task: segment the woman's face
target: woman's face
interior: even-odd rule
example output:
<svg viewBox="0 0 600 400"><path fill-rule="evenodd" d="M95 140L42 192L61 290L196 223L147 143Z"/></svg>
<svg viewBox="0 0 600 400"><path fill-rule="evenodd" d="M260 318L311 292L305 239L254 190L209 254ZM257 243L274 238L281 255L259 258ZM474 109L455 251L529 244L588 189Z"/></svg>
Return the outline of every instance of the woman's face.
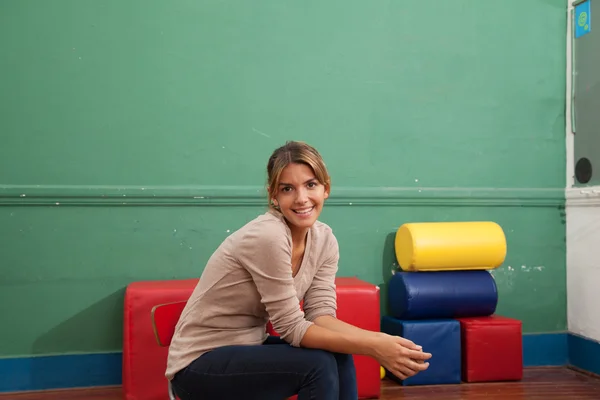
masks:
<svg viewBox="0 0 600 400"><path fill-rule="evenodd" d="M289 228L307 229L311 227L317 220L322 210L325 200L329 195L329 188L320 183L317 179L313 171L308 165L297 163L292 163L285 167L281 173L279 185L273 197L273 202L277 206L291 226Z"/></svg>

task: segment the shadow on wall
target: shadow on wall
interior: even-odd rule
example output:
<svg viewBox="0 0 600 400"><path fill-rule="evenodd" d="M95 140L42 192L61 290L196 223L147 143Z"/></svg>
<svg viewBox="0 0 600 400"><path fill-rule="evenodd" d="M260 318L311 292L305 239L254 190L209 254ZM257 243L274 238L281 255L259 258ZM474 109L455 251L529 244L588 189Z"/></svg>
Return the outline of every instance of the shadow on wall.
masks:
<svg viewBox="0 0 600 400"><path fill-rule="evenodd" d="M102 349L113 348L119 351L122 343L123 311L125 288L121 288L66 320L42 335L33 343L32 354L65 353L92 353ZM111 321L109 326L104 325L101 321ZM70 301L78 301L75 297Z"/></svg>
<svg viewBox="0 0 600 400"><path fill-rule="evenodd" d="M389 281L393 275L392 271L397 270L399 267L396 258L394 245L396 232L392 232L387 235L385 239L382 257L382 278L383 282L379 284L380 290L380 308L381 316L388 315L388 304L387 297Z"/></svg>
<svg viewBox="0 0 600 400"><path fill-rule="evenodd" d="M32 354L36 355L49 354L58 354L63 355L58 363L49 356L33 357L29 359L30 382L28 386L41 389L51 387L60 387L65 382L69 382L71 386L77 386L79 379L85 378L82 384L87 385L95 383L102 384L121 380L121 370L115 370L115 366L120 366L123 323L123 305L125 289L123 287L56 326L38 338L33 345ZM114 353L94 354L98 349L114 349ZM88 354L85 358L76 353ZM107 327L104 321L110 321ZM71 301L77 301L75 297Z"/></svg>

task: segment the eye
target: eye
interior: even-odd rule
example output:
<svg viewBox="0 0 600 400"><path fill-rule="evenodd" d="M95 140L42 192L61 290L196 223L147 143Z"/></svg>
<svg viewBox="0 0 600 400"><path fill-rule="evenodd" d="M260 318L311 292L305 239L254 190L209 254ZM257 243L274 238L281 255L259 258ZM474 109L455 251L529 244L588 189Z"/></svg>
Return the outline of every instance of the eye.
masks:
<svg viewBox="0 0 600 400"><path fill-rule="evenodd" d="M284 192L288 192L292 190L293 189L289 186L285 186L281 188L281 191Z"/></svg>
<svg viewBox="0 0 600 400"><path fill-rule="evenodd" d="M318 183L317 185L317 182L313 181L311 182L309 182L308 185L309 188L313 188L317 187Z"/></svg>

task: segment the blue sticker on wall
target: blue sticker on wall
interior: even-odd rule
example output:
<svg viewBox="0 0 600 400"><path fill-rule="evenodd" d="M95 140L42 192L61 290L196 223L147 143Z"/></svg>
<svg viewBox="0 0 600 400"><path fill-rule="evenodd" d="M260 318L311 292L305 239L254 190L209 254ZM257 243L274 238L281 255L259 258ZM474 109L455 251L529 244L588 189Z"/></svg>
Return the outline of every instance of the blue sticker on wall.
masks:
<svg viewBox="0 0 600 400"><path fill-rule="evenodd" d="M578 38L590 32L591 30L591 8L590 3L592 1L588 0L576 6L575 7L575 15L574 19L575 29L575 38Z"/></svg>

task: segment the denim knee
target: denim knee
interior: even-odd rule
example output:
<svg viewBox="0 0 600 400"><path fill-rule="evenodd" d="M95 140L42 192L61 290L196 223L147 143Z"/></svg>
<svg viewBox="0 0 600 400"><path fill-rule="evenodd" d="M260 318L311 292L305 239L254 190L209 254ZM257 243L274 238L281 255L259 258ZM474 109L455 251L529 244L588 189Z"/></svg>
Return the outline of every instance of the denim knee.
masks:
<svg viewBox="0 0 600 400"><path fill-rule="evenodd" d="M352 355L350 354L338 353L334 353L335 358L339 367L346 366L352 366L354 363L354 359Z"/></svg>
<svg viewBox="0 0 600 400"><path fill-rule="evenodd" d="M339 397L340 400L357 399L358 395L356 372L353 355L348 354L336 353L334 355L337 362L338 375Z"/></svg>
<svg viewBox="0 0 600 400"><path fill-rule="evenodd" d="M314 372L322 379L329 381L333 385L337 386L338 382L338 363L335 356L330 352L322 350L316 350L314 360L315 364L314 368Z"/></svg>

